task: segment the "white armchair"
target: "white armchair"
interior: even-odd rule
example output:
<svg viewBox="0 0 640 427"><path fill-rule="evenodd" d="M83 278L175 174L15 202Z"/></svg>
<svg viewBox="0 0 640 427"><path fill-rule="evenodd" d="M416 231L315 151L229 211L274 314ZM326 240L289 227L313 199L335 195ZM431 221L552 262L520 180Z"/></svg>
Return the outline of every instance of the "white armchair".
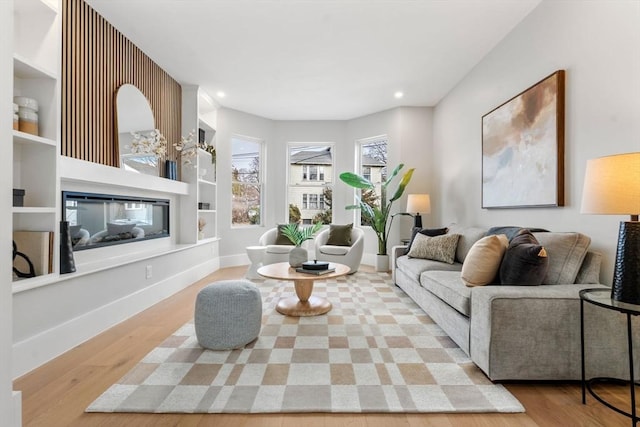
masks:
<svg viewBox="0 0 640 427"><path fill-rule="evenodd" d="M259 245L266 248L262 262L263 265L265 265L289 261L289 252L296 246L292 245L277 245L276 242L278 231L277 227L268 230L259 238Z"/></svg>
<svg viewBox="0 0 640 427"><path fill-rule="evenodd" d="M340 246L326 245L329 235L330 229L326 229L317 235L315 241L315 259L323 261L339 263L349 266L350 270L349 274L355 273L358 269L362 259L364 247L364 230L354 227L351 231L351 246Z"/></svg>

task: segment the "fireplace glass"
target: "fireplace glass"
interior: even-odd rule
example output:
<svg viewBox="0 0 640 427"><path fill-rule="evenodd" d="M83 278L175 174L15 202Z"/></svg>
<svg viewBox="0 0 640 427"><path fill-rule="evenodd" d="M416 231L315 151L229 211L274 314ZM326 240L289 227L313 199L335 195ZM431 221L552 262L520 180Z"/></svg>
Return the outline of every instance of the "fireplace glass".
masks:
<svg viewBox="0 0 640 427"><path fill-rule="evenodd" d="M63 191L62 195L63 217L70 225L71 238L74 251L165 237L169 237L169 200L126 196Z"/></svg>

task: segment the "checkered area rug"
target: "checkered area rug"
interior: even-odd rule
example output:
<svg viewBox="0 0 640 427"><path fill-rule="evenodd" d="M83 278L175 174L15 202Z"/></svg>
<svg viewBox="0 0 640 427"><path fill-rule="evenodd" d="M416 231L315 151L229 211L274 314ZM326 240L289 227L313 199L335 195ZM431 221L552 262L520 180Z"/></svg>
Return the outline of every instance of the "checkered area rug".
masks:
<svg viewBox="0 0 640 427"><path fill-rule="evenodd" d="M315 282L313 294L328 298L334 307L328 314L314 317L285 317L274 310L279 297L294 295L293 283L273 280L256 280L263 297L263 321L259 338L244 348L231 351L204 350L197 343L193 323L187 323L151 352L126 375L99 397L87 408L88 412L203 413L352 412L524 412L524 407L501 385L492 383L423 311L393 283L387 273L360 272L353 275Z"/></svg>

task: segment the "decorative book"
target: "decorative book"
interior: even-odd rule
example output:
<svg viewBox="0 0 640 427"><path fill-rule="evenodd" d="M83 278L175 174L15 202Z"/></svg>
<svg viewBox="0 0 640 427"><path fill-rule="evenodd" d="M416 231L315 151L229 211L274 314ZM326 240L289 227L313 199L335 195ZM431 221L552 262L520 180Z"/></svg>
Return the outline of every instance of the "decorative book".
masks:
<svg viewBox="0 0 640 427"><path fill-rule="evenodd" d="M322 275L330 273L335 271L335 268L330 268L322 270L312 270L299 267L300 268L296 268L296 271L300 273L310 274L315 275Z"/></svg>

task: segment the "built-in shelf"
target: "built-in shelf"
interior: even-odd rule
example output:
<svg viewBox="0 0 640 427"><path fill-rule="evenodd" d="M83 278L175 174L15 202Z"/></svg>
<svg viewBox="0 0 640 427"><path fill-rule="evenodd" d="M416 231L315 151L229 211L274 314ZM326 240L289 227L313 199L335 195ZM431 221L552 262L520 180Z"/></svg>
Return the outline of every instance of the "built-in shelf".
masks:
<svg viewBox="0 0 640 427"><path fill-rule="evenodd" d="M13 213L20 214L56 214L56 207L13 207Z"/></svg>
<svg viewBox="0 0 640 427"><path fill-rule="evenodd" d="M199 209L198 212L201 213L214 213L218 212L216 210L206 209Z"/></svg>
<svg viewBox="0 0 640 427"><path fill-rule="evenodd" d="M217 184L214 182L202 179L200 179L199 178L198 183L212 186L216 186Z"/></svg>
<svg viewBox="0 0 640 427"><path fill-rule="evenodd" d="M23 132L17 130L13 130L13 140L18 143L25 144L33 144L48 145L54 147L58 146L57 145L56 141L51 139L31 134Z"/></svg>
<svg viewBox="0 0 640 427"><path fill-rule="evenodd" d="M51 284L59 280L60 276L58 273L48 274L29 278L19 279L12 282L12 290L13 294Z"/></svg>
<svg viewBox="0 0 640 427"><path fill-rule="evenodd" d="M55 80L57 79L57 74L33 62L19 54L15 53L13 54L14 61L14 77L30 79L39 78L43 78Z"/></svg>
<svg viewBox="0 0 640 427"><path fill-rule="evenodd" d="M185 195L189 194L189 185L184 182L148 175L126 171L122 169L99 164L65 156L60 157L61 180L66 181L90 183L140 189L151 191L181 195Z"/></svg>

